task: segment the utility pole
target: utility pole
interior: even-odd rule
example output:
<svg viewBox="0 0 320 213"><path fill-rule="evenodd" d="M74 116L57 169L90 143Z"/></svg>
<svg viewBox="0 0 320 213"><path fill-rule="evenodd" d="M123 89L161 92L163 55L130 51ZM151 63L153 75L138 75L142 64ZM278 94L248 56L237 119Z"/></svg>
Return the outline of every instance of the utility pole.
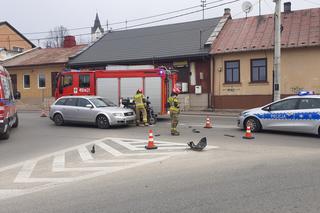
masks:
<svg viewBox="0 0 320 213"><path fill-rule="evenodd" d="M261 0L259 0L259 16L261 16Z"/></svg>
<svg viewBox="0 0 320 213"><path fill-rule="evenodd" d="M204 15L206 4L206 0L201 0L202 5L201 3L202 11L202 18L204 21Z"/></svg>
<svg viewBox="0 0 320 213"><path fill-rule="evenodd" d="M272 0L276 3L275 10L274 20L275 24L275 31L274 50L274 83L273 88L274 92L273 93L274 95L273 100L276 101L281 99L281 92L280 88L281 82L281 0Z"/></svg>

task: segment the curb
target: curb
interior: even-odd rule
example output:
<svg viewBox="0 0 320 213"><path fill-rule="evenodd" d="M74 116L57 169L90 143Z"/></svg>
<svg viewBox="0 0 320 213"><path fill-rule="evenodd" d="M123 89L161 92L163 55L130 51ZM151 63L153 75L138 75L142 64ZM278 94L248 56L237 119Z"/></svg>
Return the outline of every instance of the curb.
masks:
<svg viewBox="0 0 320 213"><path fill-rule="evenodd" d="M235 113L204 113L206 112L200 113L186 113L182 112L179 114L184 115L200 116L214 116L229 117L238 117L238 112L237 114Z"/></svg>

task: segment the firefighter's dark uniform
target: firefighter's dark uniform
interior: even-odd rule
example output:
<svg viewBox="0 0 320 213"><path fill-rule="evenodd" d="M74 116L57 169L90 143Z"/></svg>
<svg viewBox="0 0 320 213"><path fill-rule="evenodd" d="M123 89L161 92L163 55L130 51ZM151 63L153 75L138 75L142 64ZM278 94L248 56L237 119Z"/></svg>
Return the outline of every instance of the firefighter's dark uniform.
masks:
<svg viewBox="0 0 320 213"><path fill-rule="evenodd" d="M179 102L177 96L174 94L172 94L171 97L170 96L168 100L169 106L170 115L171 121L171 135L180 135L180 134L177 130L178 120L178 116L180 112Z"/></svg>
<svg viewBox="0 0 320 213"><path fill-rule="evenodd" d="M145 98L144 95L141 93L137 93L134 97L136 113L136 121L138 125L140 122L140 113L142 113L143 117L143 121L146 126L147 124L147 113L145 107L145 100L144 102Z"/></svg>

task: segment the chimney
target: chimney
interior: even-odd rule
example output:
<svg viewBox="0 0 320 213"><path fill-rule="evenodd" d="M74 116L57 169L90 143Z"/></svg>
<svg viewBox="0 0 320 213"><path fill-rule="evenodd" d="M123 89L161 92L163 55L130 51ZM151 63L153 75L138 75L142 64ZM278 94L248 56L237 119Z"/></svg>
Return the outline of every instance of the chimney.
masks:
<svg viewBox="0 0 320 213"><path fill-rule="evenodd" d="M230 16L231 14L231 9L229 8L225 8L224 11L224 16Z"/></svg>
<svg viewBox="0 0 320 213"><path fill-rule="evenodd" d="M75 36L65 36L64 39L64 43L63 47L66 48L70 48L76 46L76 43Z"/></svg>
<svg viewBox="0 0 320 213"><path fill-rule="evenodd" d="M291 11L291 2L285 2L284 5L284 12L286 13L290 13Z"/></svg>

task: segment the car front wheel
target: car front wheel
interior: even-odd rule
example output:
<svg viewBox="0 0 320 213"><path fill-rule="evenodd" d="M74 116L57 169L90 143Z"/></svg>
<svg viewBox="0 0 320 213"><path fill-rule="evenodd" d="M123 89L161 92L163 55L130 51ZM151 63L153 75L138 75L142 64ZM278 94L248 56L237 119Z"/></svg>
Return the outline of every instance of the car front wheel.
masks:
<svg viewBox="0 0 320 213"><path fill-rule="evenodd" d="M102 129L106 129L110 127L109 121L107 117L104 115L99 115L96 120L96 121L98 128Z"/></svg>
<svg viewBox="0 0 320 213"><path fill-rule="evenodd" d="M0 135L0 139L9 139L10 135L11 128L9 124L7 126L6 132L4 132L4 133Z"/></svg>
<svg viewBox="0 0 320 213"><path fill-rule="evenodd" d="M17 128L19 124L19 121L18 114L15 115L16 119L15 122L12 126L12 128Z"/></svg>
<svg viewBox="0 0 320 213"><path fill-rule="evenodd" d="M261 128L261 124L259 120L253 117L250 117L245 120L244 124L245 130L248 126L250 127L252 132L258 132L260 131L262 127Z"/></svg>
<svg viewBox="0 0 320 213"><path fill-rule="evenodd" d="M53 118L53 120L56 126L60 126L64 124L64 120L61 114L57 113L59 114L55 114Z"/></svg>

